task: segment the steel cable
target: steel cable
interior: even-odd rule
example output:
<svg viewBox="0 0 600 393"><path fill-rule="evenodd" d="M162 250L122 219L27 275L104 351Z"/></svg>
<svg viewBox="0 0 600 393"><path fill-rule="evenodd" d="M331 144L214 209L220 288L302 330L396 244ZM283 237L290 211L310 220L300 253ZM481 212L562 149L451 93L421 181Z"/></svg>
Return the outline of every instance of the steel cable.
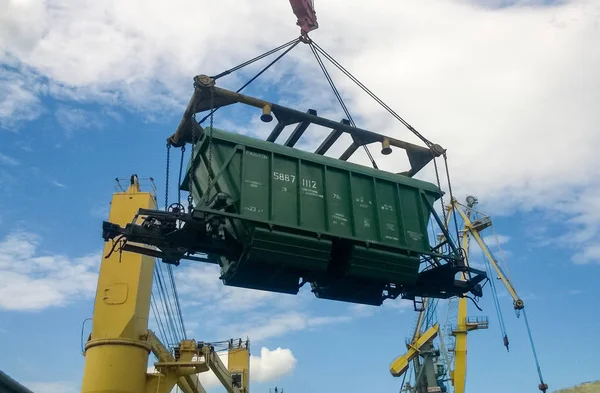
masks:
<svg viewBox="0 0 600 393"><path fill-rule="evenodd" d="M213 80L216 80L240 69L274 53L275 53L284 48L300 41L300 37L290 41L280 46L262 54L239 65L232 68L212 77Z"/></svg>
<svg viewBox="0 0 600 393"><path fill-rule="evenodd" d="M165 302L169 318L169 322L173 329L174 329L176 338L177 338L176 342L180 341L183 334L181 327L175 320L175 313L173 312L174 304L172 300L171 294L167 285L167 281L165 278L164 269L163 271L162 263L159 263L159 282L161 287L161 291L164 295Z"/></svg>
<svg viewBox="0 0 600 393"><path fill-rule="evenodd" d="M355 77L331 56L318 45L318 44L311 40L311 42L321 54L322 54L333 64L342 72L347 76L364 91L370 96L398 120L403 124L420 139L430 148L435 145L422 135L413 127L386 104Z"/></svg>
<svg viewBox="0 0 600 393"><path fill-rule="evenodd" d="M159 330L159 337L163 343L164 343L168 342L168 338L166 334L163 322L159 312L157 310L156 300L153 293L151 291L151 309Z"/></svg>
<svg viewBox="0 0 600 393"><path fill-rule="evenodd" d="M317 51L311 42L309 42L309 45L328 82L346 115L350 123L354 128L356 125L336 86L332 78L327 70L325 65L321 59ZM363 147L372 165L375 169L379 169L367 146L363 144Z"/></svg>
<svg viewBox="0 0 600 393"><path fill-rule="evenodd" d="M183 335L183 339L187 339L187 335L183 318L181 308L180 302L178 294L175 280L171 265L168 265L168 271L170 279L172 289L175 301L176 310Z"/></svg>
<svg viewBox="0 0 600 393"><path fill-rule="evenodd" d="M292 43L293 45L285 51L265 67L235 92L240 93L243 89L249 85L278 61L284 56L292 50L300 41L299 38L292 41L288 44ZM219 108L213 109L211 108L210 112L197 123L201 124L214 114Z"/></svg>
<svg viewBox="0 0 600 393"><path fill-rule="evenodd" d="M173 323L170 310L168 305L166 301L166 295L164 289L163 281L159 272L160 270L160 263L157 267L155 264L155 281L157 285L160 301L164 314L166 321L167 330L169 333L168 341L169 339L171 341L164 344L168 344L166 345L173 344L179 342L177 335L177 332Z"/></svg>

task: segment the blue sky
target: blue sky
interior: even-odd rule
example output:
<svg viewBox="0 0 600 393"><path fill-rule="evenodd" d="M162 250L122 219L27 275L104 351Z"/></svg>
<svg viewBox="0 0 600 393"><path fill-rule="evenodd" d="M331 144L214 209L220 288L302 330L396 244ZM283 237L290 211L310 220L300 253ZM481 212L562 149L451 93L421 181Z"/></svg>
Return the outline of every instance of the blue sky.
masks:
<svg viewBox="0 0 600 393"><path fill-rule="evenodd" d="M140 4L83 1L63 4L33 0L0 0L0 44L0 369L41 393L77 391L82 377L81 330L83 321L91 316L102 246L101 223L106 218L115 177L154 177L161 207L164 193L166 138L175 130L191 91L192 76L201 73L217 73L298 35L287 1L271 0L270 13L225 1L209 6L178 0L169 8L159 1ZM428 0L415 5L393 5L381 0L348 7L339 2L316 3L321 28L312 37L432 141L448 147L453 189L460 200L470 193L480 197L480 209L492 216L497 234L502 235L513 282L526 304L542 368L550 390L600 378L594 357L600 348L596 335L600 319L595 310L600 258L600 183L597 177L600 115L595 104L600 98L599 4L583 2L479 2ZM415 321L411 304L395 301L377 309L319 300L304 291L297 297L231 289L220 284L213 267L187 263L175 269L188 331L199 340L219 340L250 335L253 356L252 390L259 392L277 384L289 392L339 390L350 392L397 391L401 381L390 376L388 364L401 353ZM467 391L524 392L536 389L537 377L523 321L514 317L511 300L503 290L500 298L511 343L510 354L504 349L489 290L481 301L482 313L470 306L470 315L488 315L491 328L469 335ZM300 47L248 92L304 110L310 107L337 121L343 116L307 48ZM359 125L419 143L338 74L333 75ZM222 111L215 118L215 126L263 137L267 130L253 114ZM375 159L388 171L407 164L400 154L382 158L377 152ZM223 79L219 85L236 89L255 69ZM171 176L174 180L179 151L174 153ZM433 174L429 167L420 176L432 182ZM318 143L318 134L312 133L306 147ZM217 19L221 27L217 34L210 26ZM209 377L206 385L219 392ZM177 195L172 181L171 198Z"/></svg>

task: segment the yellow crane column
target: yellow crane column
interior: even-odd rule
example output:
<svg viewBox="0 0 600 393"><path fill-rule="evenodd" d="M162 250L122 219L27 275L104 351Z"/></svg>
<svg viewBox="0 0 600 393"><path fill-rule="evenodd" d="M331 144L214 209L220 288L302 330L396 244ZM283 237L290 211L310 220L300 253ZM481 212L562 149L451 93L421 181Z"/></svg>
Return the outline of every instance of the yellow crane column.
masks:
<svg viewBox="0 0 600 393"><path fill-rule="evenodd" d="M460 298L458 304L458 319L457 328L452 330L451 334L455 336L455 347L454 351L455 361L454 369L451 373L452 382L456 393L464 393L466 384L467 358L467 334L469 331L487 327L483 327L476 323L469 323L467 320L467 303L465 298Z"/></svg>
<svg viewBox="0 0 600 393"><path fill-rule="evenodd" d="M249 392L249 364L250 358L249 349L249 341L242 342L240 339L237 344L231 340L230 342L228 354L228 369L234 384L243 392Z"/></svg>
<svg viewBox="0 0 600 393"><path fill-rule="evenodd" d="M154 258L135 253L114 251L107 259L103 257L109 254L113 246L112 242L107 242L104 248L95 300L92 332L85 347L85 365L82 386L82 393L141 393L145 391L147 365L150 348L147 339L147 334L154 263ZM156 209L156 198L152 192L141 192L137 176L133 175L128 190L113 194L109 216L109 221L123 226L132 221L139 208Z"/></svg>
<svg viewBox="0 0 600 393"><path fill-rule="evenodd" d="M455 356L454 368L450 373L455 393L464 393L466 384L467 360L467 336L468 332L479 329L488 329L488 324L487 320L479 320L469 321L467 314L467 297L462 297L458 299L457 327L450 332L455 338L454 358ZM466 255L469 255L469 239L470 227L467 223L470 213L470 209L466 214L461 211L455 200L452 200L448 210L448 218L453 209L457 210L465 220L465 227L462 233L462 247ZM472 208L474 202L470 202L468 208ZM462 279L466 280L465 274L462 274Z"/></svg>

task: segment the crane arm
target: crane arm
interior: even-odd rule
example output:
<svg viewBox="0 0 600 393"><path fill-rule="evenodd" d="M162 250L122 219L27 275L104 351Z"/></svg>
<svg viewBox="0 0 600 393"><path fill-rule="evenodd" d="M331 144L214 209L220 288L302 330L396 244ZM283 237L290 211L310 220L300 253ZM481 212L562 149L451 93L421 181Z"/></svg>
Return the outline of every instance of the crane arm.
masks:
<svg viewBox="0 0 600 393"><path fill-rule="evenodd" d="M407 353L396 358L390 365L390 372L394 377L398 377L404 374L409 369L409 363L414 357L418 356L421 348L428 342L436 338L439 330L439 326L437 323L423 333L417 340L408 345L408 349Z"/></svg>
<svg viewBox="0 0 600 393"><path fill-rule="evenodd" d="M421 330L422 328L423 323L425 319L425 315L427 307L429 300L428 298L424 298L423 301L423 307L419 313L417 321L411 342L416 342L422 334Z"/></svg>
<svg viewBox="0 0 600 393"><path fill-rule="evenodd" d="M175 362L176 360L171 353L167 350L152 330L148 330L148 336L147 340L150 346L152 353L158 358L159 362ZM206 391L200 383L198 379L194 380L191 375L186 375L178 378L177 384L184 393L206 393Z"/></svg>
<svg viewBox="0 0 600 393"><path fill-rule="evenodd" d="M520 310L524 308L523 300L518 296L511 282L506 276L493 256L487 245L483 240L468 216L465 213L462 209L456 208L455 209L461 216L465 223L465 227L477 242L486 257L507 289L513 300L514 307L516 310Z"/></svg>
<svg viewBox="0 0 600 393"><path fill-rule="evenodd" d="M452 204L454 209L460 214L463 219L465 224L465 228L475 239L489 262L496 272L508 291L513 300L514 309L518 312L523 311L525 321L530 343L532 350L540 382L538 386L539 390L544 393L548 390L548 385L544 382L531 331L524 308L524 302L517 294L511 282L504 273L492 254L487 245L480 236L479 232L492 224L489 219L475 223L470 220L469 216L458 207L460 205L457 201L453 201ZM504 335L505 345L508 350L508 337Z"/></svg>
<svg viewBox="0 0 600 393"><path fill-rule="evenodd" d="M227 368L221 360L217 354L210 346L204 346L202 350L204 358L208 365L215 375L223 385L226 389L228 393L243 393L234 383L232 376Z"/></svg>

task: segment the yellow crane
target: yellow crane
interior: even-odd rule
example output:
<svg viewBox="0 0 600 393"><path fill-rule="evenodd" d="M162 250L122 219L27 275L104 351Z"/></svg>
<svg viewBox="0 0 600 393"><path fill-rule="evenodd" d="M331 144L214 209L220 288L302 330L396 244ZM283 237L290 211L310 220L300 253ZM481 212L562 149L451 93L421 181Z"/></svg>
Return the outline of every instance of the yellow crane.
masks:
<svg viewBox="0 0 600 393"><path fill-rule="evenodd" d="M460 234L465 255L469 255L469 240L471 236L476 241L483 253L488 265L502 282L513 300L513 307L518 316L523 313L524 318L539 378L538 389L544 393L547 391L548 387L543 378L525 309L523 300L519 297L509 277L504 271L483 239L480 233L487 228L492 227L492 222L490 217L476 210L475 205L479 204L475 196L467 196L465 205L453 199L447 209L448 221L452 215L458 214L464 223L463 230ZM458 330L452 333L456 339L455 359L454 368L451 372L455 393L463 393L465 388L466 372L466 354L467 344L466 333L471 330L479 328L477 319L466 319L467 298L460 298L458 302ZM496 307L499 315L499 321L503 335L503 342L508 351L509 342L499 306L494 281L489 275Z"/></svg>
<svg viewBox="0 0 600 393"><path fill-rule="evenodd" d="M435 348L433 342L439 333L439 323L433 323L432 317L435 312L435 306L431 306L436 300L425 298L423 301L423 305L418 315L416 324L413 335L410 341L406 343L407 351L404 355L397 357L390 365L390 373L395 377L405 376L412 364L415 375L414 387L408 383L402 387L404 391L412 393L424 393L441 391L444 382L443 377L445 373L445 369L441 370L436 366L439 355L439 351Z"/></svg>
<svg viewBox="0 0 600 393"><path fill-rule="evenodd" d="M445 384L449 379L454 387L454 393L464 392L466 377L466 336L469 331L488 328L487 318L466 318L466 298L459 299L457 325L453 325L449 334L454 336L455 342L452 348L447 349L443 332L436 320L435 316L438 299L424 299L423 304L418 316L416 326L412 337L407 344L407 352L393 361L390 365L390 373L395 377L404 376L412 364L415 379L413 387L409 384L404 386L403 391L414 393L445 392L447 388ZM454 352L454 363L450 358L448 351ZM433 342L438 338L439 344L438 348Z"/></svg>
<svg viewBox="0 0 600 393"><path fill-rule="evenodd" d="M448 308L453 311L448 313L451 318L447 318L447 324L450 328L448 333L453 342L448 349L444 340L444 335L437 323L433 324L436 299L423 299L423 306L420 310L413 336L407 344L407 353L395 359L390 365L390 373L395 377L404 376L412 362L415 372L415 386L404 386L404 391L414 393L443 391L443 373L447 371L455 393L464 393L466 385L467 363L467 333L480 329L487 329L489 325L487 317L467 317L467 297L463 296L456 299L451 299ZM459 241L468 261L470 239L474 238L482 251L489 265L506 287L513 300L513 306L516 312L523 312L540 382L538 388L545 393L549 386L544 382L528 322L524 309L524 302L518 295L508 276L504 271L479 233L492 225L490 217L479 212L474 208L478 201L474 196L468 196L464 205L453 199L446 209L446 229L453 215L456 221L455 212L463 222L463 229L458 232ZM434 367L435 356L441 353L445 358L445 367ZM501 314L499 314L504 345L508 348L509 344ZM438 337L440 344L440 350L435 350L434 341ZM495 285L491 282L495 297ZM463 274L462 279L466 281L467 277Z"/></svg>
<svg viewBox="0 0 600 393"><path fill-rule="evenodd" d="M453 308L452 301L458 302L456 310L448 335L454 339L451 347L447 349L443 336L437 323L433 324L437 299L423 299L423 307L420 309L412 339L407 344L407 353L395 359L390 365L390 373L396 377L403 376L413 362L415 372L415 386L409 386L404 390L413 393L444 391L445 387L442 374L447 373L456 393L464 393L466 384L467 358L467 334L471 331L488 328L488 319L483 317L471 318L467 316L467 304L468 298L463 296L456 301L451 299L448 307ZM459 242L467 256L469 248L469 228L465 225L464 229L458 232ZM444 357L446 362L438 367L434 367L432 354L436 355L440 352ZM446 226L448 230L454 204L447 206ZM440 342L440 349L436 350L433 343L437 337ZM465 275L461 274L462 281L468 279ZM471 215L469 210L465 213L467 218ZM443 233L440 237L440 241L444 240ZM451 360L449 352L454 353Z"/></svg>
<svg viewBox="0 0 600 393"><path fill-rule="evenodd" d="M450 335L454 340L454 344L452 350L454 357L454 362L449 361L449 371L451 380L455 393L464 393L466 385L467 361L467 334L471 331L488 328L488 322L487 318L469 318L467 315L467 297L461 297L457 299L456 318L456 325L452 324ZM470 205L462 215L468 219L464 222L464 226L463 230L458 232L459 240L465 255L469 256L470 227L466 224L471 214L471 207ZM452 212L457 206L454 199L448 207L446 227L449 227L449 222L452 216ZM462 273L462 280L467 278ZM449 307L454 306L450 302Z"/></svg>
<svg viewBox="0 0 600 393"><path fill-rule="evenodd" d="M150 256L115 250L116 244L106 243L100 269L92 323L92 331L85 346L85 365L81 393L168 393L176 385L185 393L206 393L196 374L212 370L229 393L247 393L249 389L249 341L233 340L228 341L228 367L224 365L215 350L214 345L189 339L182 340L169 351L154 332L148 329L148 323L151 305L153 275L155 260ZM132 174L128 189L118 191L113 194L109 216L110 221L124 225L132 221L140 208L156 208L156 198L154 190L142 191L138 177ZM149 353L154 353L158 361L153 364L156 372L147 372Z"/></svg>

